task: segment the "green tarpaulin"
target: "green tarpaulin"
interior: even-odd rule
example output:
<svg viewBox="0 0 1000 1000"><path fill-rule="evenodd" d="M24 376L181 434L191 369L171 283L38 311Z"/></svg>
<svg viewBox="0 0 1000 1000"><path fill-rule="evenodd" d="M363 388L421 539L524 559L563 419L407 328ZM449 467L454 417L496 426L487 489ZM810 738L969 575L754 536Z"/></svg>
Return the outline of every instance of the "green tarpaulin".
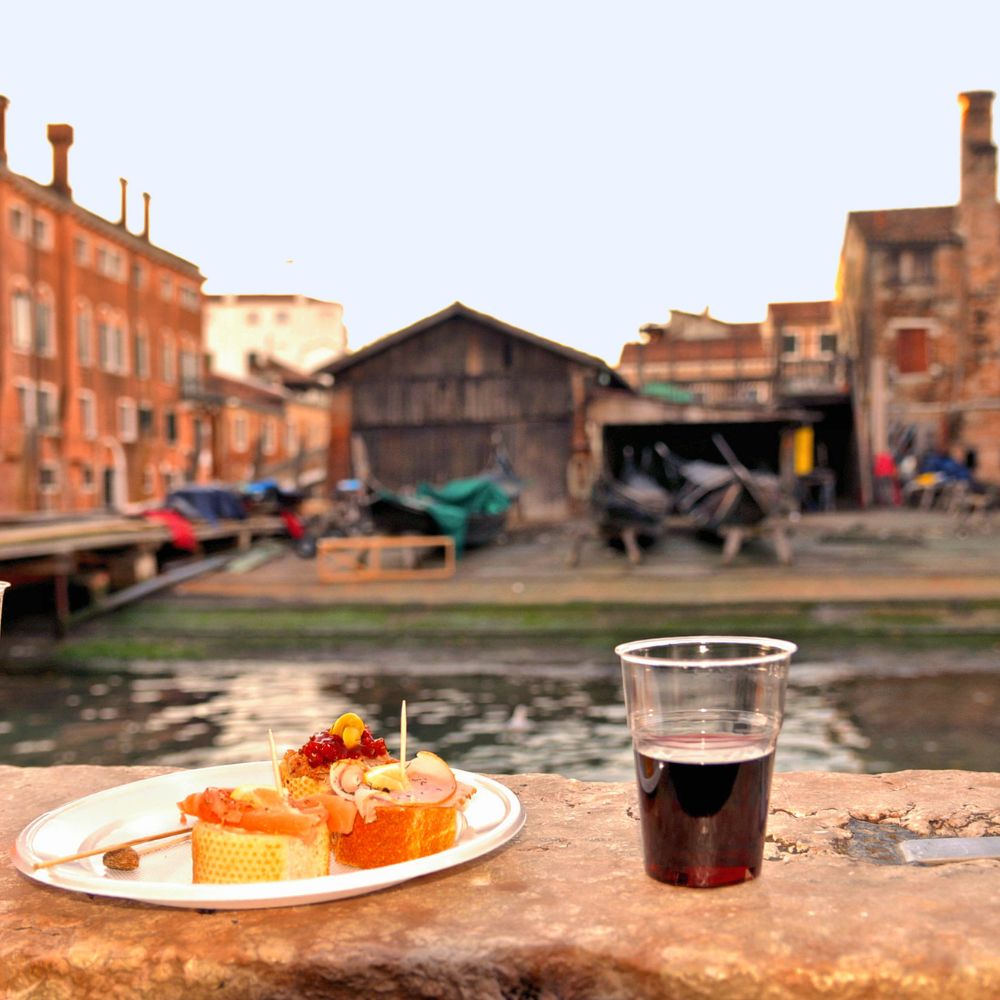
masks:
<svg viewBox="0 0 1000 1000"><path fill-rule="evenodd" d="M443 532L454 537L457 552L461 552L464 547L469 515L482 514L501 515L510 507L511 501L508 495L491 479L483 477L471 477L451 481L439 486L423 483L419 484L416 491L418 497L429 502L428 512L437 521Z"/></svg>
<svg viewBox="0 0 1000 1000"><path fill-rule="evenodd" d="M414 494L405 495L392 493L386 490L379 490L379 495L391 502L425 512L433 518L442 533L454 538L456 552L461 553L465 546L469 516L478 514L501 515L511 506L511 498L493 479L485 477L472 477L456 480L437 486L426 483L419 484Z"/></svg>

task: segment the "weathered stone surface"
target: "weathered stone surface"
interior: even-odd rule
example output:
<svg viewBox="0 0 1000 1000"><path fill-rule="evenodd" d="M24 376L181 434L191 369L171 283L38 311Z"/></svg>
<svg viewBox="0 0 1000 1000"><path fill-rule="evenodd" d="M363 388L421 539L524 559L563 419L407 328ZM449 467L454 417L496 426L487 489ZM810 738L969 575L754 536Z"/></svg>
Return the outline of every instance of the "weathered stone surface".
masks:
<svg viewBox="0 0 1000 1000"><path fill-rule="evenodd" d="M0 996L86 999L114 996L171 998L476 997L516 1000L552 998L925 997L1000 997L1000 862L983 861L927 868L875 864L847 853L849 821L886 822L923 834L1000 833L1000 774L911 771L885 775L787 774L776 776L765 873L755 884L704 891L664 887L643 875L631 785L577 782L546 774L502 778L521 797L529 816L524 830L505 849L457 869L364 897L288 909L199 913L89 897L36 885L5 863L0 868ZM38 813L93 790L148 776L162 769L81 767L40 769L0 768L1 827L6 844Z"/></svg>

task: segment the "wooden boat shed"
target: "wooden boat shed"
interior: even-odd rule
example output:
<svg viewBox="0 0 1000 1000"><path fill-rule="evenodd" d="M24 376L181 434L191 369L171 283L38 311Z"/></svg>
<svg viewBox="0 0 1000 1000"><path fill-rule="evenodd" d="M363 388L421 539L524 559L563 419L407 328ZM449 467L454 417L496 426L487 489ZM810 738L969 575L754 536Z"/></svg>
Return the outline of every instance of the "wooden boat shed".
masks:
<svg viewBox="0 0 1000 1000"><path fill-rule="evenodd" d="M589 464L586 412L595 391L632 395L625 381L602 360L528 332L458 303L381 339L321 369L333 377L329 483L362 474L351 439L361 440L373 479L391 490L403 490L423 481L436 482L477 475L490 466L496 445L501 445L524 486L517 514L522 521L535 523L564 518L573 505L572 470L576 464Z"/></svg>
<svg viewBox="0 0 1000 1000"><path fill-rule="evenodd" d="M661 441L680 459L725 462L713 441L713 435L720 434L742 463L749 468L767 470L779 475L788 483L794 481L794 433L797 428L815 423L821 415L800 407L776 407L760 404L713 406L689 403L675 403L649 396L599 392L592 397L588 411L589 448L597 464L615 475L619 473L625 448L631 448L637 458Z"/></svg>

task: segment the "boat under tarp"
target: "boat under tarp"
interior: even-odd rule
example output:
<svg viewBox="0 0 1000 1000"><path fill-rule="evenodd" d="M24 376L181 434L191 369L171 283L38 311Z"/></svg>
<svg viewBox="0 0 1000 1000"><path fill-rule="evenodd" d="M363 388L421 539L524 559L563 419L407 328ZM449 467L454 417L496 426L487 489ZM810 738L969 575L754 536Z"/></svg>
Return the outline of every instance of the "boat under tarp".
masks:
<svg viewBox="0 0 1000 1000"><path fill-rule="evenodd" d="M513 502L510 493L492 477L485 475L450 481L442 485L420 484L413 493L395 493L383 488L374 488L368 507L376 530L386 534L444 534L454 538L456 551L486 545L496 540L505 527L508 512Z"/></svg>

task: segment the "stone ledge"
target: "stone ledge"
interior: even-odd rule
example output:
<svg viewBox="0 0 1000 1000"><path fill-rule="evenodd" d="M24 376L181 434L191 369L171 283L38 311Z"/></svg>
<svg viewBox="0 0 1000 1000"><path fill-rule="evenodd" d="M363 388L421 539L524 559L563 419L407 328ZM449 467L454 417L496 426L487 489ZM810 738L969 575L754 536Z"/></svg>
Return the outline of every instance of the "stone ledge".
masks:
<svg viewBox="0 0 1000 1000"><path fill-rule="evenodd" d="M464 866L368 896L295 908L200 913L94 898L40 886L16 873L8 859L0 868L0 997L89 998L351 998L385 996L543 1000L554 998L766 998L955 997L976 1000L1000 996L1000 862L983 861L924 868L876 863L852 848L852 824L891 824L919 835L1000 834L1000 774L910 771L874 776L798 772L776 775L764 875L756 883L702 892L661 886L643 875L631 784L582 783L547 774L503 777L528 810L526 828L505 848ZM162 772L165 768L0 768L0 827L7 846L34 816L76 796Z"/></svg>

